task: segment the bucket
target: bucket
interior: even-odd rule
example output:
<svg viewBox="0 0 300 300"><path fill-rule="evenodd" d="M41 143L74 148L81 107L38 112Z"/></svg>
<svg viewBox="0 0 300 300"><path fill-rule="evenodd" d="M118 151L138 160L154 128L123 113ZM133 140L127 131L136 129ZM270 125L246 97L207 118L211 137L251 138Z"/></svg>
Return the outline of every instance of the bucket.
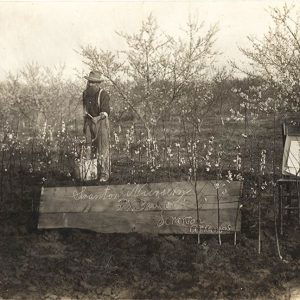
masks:
<svg viewBox="0 0 300 300"><path fill-rule="evenodd" d="M76 178L85 181L93 180L97 179L98 174L97 169L97 158L91 159L91 154L90 147L87 147L83 145L81 148L81 152L80 157L81 158L75 159L75 170Z"/></svg>

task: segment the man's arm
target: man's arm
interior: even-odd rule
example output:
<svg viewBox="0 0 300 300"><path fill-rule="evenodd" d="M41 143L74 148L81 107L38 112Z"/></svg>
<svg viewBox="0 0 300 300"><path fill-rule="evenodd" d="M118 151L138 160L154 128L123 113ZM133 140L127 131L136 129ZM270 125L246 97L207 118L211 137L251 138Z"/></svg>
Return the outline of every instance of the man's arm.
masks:
<svg viewBox="0 0 300 300"><path fill-rule="evenodd" d="M110 99L109 94L105 91L103 90L102 94L101 92L100 111L100 115L107 117L110 115ZM102 114L103 113L105 114Z"/></svg>
<svg viewBox="0 0 300 300"><path fill-rule="evenodd" d="M86 108L85 93L83 92L82 100L83 106L83 133L86 134L87 121Z"/></svg>

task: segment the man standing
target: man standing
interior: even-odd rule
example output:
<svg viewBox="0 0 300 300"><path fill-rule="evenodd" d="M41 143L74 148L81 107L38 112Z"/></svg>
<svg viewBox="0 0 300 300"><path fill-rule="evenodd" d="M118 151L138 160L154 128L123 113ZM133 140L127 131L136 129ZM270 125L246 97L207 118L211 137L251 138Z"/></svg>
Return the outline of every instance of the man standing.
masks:
<svg viewBox="0 0 300 300"><path fill-rule="evenodd" d="M107 92L101 88L101 74L96 71L91 71L89 75L84 77L87 81L87 85L86 89L83 93L84 126L83 130L86 137L87 141L91 140L91 158L97 158L98 166L98 177L101 183L108 180L110 175L110 145L109 141L110 137L109 121L110 107L109 102L110 98ZM90 133L90 139L88 134L88 133ZM89 129L89 132L86 130Z"/></svg>

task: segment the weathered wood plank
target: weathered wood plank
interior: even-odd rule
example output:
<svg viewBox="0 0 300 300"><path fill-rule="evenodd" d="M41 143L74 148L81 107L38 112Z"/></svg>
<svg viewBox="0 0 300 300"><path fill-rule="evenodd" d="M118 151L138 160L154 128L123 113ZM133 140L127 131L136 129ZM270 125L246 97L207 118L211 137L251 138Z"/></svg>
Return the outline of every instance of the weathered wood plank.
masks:
<svg viewBox="0 0 300 300"><path fill-rule="evenodd" d="M156 183L148 184L126 185L102 186L87 186L85 191L81 196L82 186L62 187L47 187L47 195L45 192L45 197L50 196L54 196L59 200L65 201L66 194L72 195L75 191L78 198L87 197L87 194L92 194L99 199L106 197L114 198L116 194L121 195L149 197L155 196L155 197L178 196L189 194L194 191L194 185L188 182L172 182L168 183ZM197 181L197 193L201 196L217 195L217 187L219 187L219 195L220 197L228 195L233 196L238 196L240 191L240 182L233 181L229 183L225 181Z"/></svg>
<svg viewBox="0 0 300 300"><path fill-rule="evenodd" d="M172 210L192 210L196 209L195 197L191 195L186 199L183 202L175 201L171 198L167 198L162 200L154 199L149 199L123 198L116 200L116 202L109 201L106 199L100 200L88 200L80 201L73 199L64 202L55 200L51 201L50 200L41 202L40 212L91 212L116 211L142 211L146 210L149 211ZM205 201L199 201L199 209L217 209L218 207L217 197L213 196L207 196ZM230 208L236 208L238 201L238 197L232 197L223 198L219 205L219 209Z"/></svg>
<svg viewBox="0 0 300 300"><path fill-rule="evenodd" d="M82 228L102 232L115 233L113 232L125 233L134 231L141 232L164 233L197 233L196 204L194 186L187 182L174 182L172 183L164 183L137 185L125 185L46 188L41 193L39 228ZM240 229L239 202L240 182L232 182L200 181L196 184L199 198L200 232L206 233L217 233L219 228L223 234ZM218 207L220 219L218 223Z"/></svg>
<svg viewBox="0 0 300 300"><path fill-rule="evenodd" d="M126 212L119 214L108 212L104 212L100 214L95 212L81 213L49 213L40 215L39 226L40 229L51 228L74 228L87 229L98 232L109 233L126 233L133 232L169 234L173 233L184 234L197 234L197 216L195 211L171 211L160 213L147 211L138 213ZM235 231L240 231L240 215L237 210L231 209L225 209L220 211L220 219L219 226L221 233L229 233ZM218 233L218 215L217 210L199 210L200 226L200 232L208 234Z"/></svg>
<svg viewBox="0 0 300 300"><path fill-rule="evenodd" d="M145 210L173 210L196 209L195 192L192 186L184 182L180 182L176 185L167 183L138 185L103 186L75 187L48 188L44 190L40 207L40 212L82 212L95 211L99 212L109 210L121 210L130 211L134 210L138 211ZM201 209L217 209L219 200L219 205L221 209L225 208L236 207L239 196L239 183L235 182L231 184L222 185L219 192L219 199L217 197L217 189L209 182L198 182L198 197Z"/></svg>

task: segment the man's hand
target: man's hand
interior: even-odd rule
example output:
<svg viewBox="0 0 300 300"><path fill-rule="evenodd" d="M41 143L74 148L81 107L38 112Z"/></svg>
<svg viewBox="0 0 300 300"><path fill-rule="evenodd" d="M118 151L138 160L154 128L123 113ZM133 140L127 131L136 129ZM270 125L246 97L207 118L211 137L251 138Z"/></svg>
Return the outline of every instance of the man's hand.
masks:
<svg viewBox="0 0 300 300"><path fill-rule="evenodd" d="M100 112L99 116L95 117L92 118L94 119L92 119L95 124L99 121L102 120L103 120L107 117L107 113L105 112Z"/></svg>
<svg viewBox="0 0 300 300"><path fill-rule="evenodd" d="M99 116L101 120L106 118L107 117L107 113L105 112L100 112Z"/></svg>

